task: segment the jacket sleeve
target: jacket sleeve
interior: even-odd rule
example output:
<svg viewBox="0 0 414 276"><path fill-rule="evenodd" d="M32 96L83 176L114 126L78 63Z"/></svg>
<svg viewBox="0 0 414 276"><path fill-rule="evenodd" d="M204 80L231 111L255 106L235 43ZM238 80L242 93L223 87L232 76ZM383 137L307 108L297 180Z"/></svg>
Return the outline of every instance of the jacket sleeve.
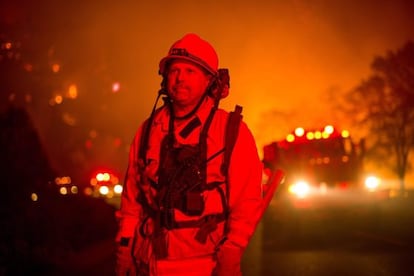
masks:
<svg viewBox="0 0 414 276"><path fill-rule="evenodd" d="M138 130L131 144L129 154L127 171L126 172L121 199L120 209L115 213L119 224L118 232L116 236L116 241L119 242L122 236L123 237L129 238L134 236L135 229L142 215L142 206L137 201L139 191L138 187L139 183L138 158L141 136L143 125Z"/></svg>
<svg viewBox="0 0 414 276"><path fill-rule="evenodd" d="M234 147L230 162L228 179L229 183L229 218L227 232L227 237L226 246L235 246L244 249L247 245L254 232L260 218L258 213L262 203L262 163L259 157L255 141L251 132L245 123L241 121L238 138Z"/></svg>

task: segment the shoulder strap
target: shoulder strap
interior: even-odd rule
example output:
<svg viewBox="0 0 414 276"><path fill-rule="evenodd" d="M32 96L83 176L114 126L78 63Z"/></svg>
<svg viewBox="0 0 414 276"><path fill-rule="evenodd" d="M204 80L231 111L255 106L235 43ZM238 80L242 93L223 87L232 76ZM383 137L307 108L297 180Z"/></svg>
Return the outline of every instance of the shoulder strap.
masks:
<svg viewBox="0 0 414 276"><path fill-rule="evenodd" d="M229 115L226 127L225 138L225 145L224 158L223 163L221 167L221 171L223 175L227 176L228 170L229 165L232 152L233 149L238 136L239 128L242 117L241 113L242 111L242 107L236 104L235 109L235 110L229 113Z"/></svg>

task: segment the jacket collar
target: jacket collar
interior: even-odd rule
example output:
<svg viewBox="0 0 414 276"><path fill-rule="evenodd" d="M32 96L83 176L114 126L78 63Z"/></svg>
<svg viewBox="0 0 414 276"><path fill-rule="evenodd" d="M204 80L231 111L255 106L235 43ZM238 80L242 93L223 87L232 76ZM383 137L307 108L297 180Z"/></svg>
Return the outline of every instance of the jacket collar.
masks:
<svg viewBox="0 0 414 276"><path fill-rule="evenodd" d="M204 124L211 110L214 106L214 102L212 98L208 96L207 96L194 115L185 120L185 122L187 122L191 121L194 117L198 117L199 120ZM155 125L160 124L161 124L161 130L168 133L170 115L170 111L166 104L164 105L158 114L159 114L154 120Z"/></svg>

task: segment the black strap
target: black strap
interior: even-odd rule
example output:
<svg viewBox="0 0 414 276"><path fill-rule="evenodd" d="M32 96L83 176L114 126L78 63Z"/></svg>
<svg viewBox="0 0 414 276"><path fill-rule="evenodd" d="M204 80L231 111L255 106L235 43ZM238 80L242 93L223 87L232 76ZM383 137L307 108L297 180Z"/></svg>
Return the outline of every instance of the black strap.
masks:
<svg viewBox="0 0 414 276"><path fill-rule="evenodd" d="M239 128L242 117L241 113L242 111L242 107L238 105L236 105L234 111L230 112L226 128L225 140L225 144L224 159L223 163L221 167L221 171L223 175L227 176L228 170L229 165L232 152L233 149L238 136Z"/></svg>

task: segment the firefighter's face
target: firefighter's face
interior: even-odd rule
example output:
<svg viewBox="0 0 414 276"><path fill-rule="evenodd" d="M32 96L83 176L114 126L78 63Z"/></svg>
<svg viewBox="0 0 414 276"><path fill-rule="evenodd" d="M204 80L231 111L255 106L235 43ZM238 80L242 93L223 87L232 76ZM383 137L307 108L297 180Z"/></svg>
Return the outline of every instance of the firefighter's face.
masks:
<svg viewBox="0 0 414 276"><path fill-rule="evenodd" d="M167 87L169 95L173 101L173 104L178 107L189 108L195 107L205 92L209 84L211 76L204 71L203 69L189 61L181 60L173 60L169 66L167 77Z"/></svg>

